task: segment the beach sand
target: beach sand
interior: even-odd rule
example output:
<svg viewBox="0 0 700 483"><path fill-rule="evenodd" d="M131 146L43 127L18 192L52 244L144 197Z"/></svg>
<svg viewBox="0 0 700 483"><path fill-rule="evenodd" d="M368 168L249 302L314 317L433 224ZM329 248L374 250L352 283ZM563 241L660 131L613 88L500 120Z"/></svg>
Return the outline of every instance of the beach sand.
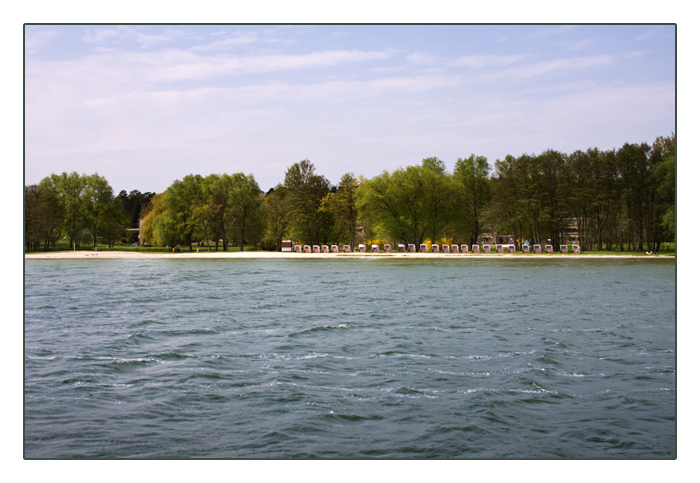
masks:
<svg viewBox="0 0 700 483"><path fill-rule="evenodd" d="M633 258L675 258L675 256L664 256L627 255L617 254L613 255L563 254L526 254L518 253L514 254L502 253L481 254L443 253L401 253L397 252L385 253L326 253L316 254L285 252L274 252L262 251L208 252L199 250L201 252L155 253L109 251L90 252L86 251L73 251L24 254L26 259L103 259L138 258L195 259L279 259L283 258L310 259L319 259L342 258L351 259L371 257L376 258L479 258L516 259L544 258L571 259L597 259L604 258L608 259Z"/></svg>

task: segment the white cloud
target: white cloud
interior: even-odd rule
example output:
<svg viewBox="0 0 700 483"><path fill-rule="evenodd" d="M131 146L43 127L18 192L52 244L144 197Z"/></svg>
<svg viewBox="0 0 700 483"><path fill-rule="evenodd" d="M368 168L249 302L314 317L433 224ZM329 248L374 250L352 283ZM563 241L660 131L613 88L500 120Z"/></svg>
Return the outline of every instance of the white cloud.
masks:
<svg viewBox="0 0 700 483"><path fill-rule="evenodd" d="M481 69L487 67L501 67L513 64L528 58L528 54L516 54L514 55L475 55L463 56L448 63L452 67L466 67L474 69Z"/></svg>
<svg viewBox="0 0 700 483"><path fill-rule="evenodd" d="M566 47L567 51L573 52L588 49L593 46L601 40L599 39L594 39L588 38L590 39L585 39L574 42L564 43L563 45Z"/></svg>
<svg viewBox="0 0 700 483"><path fill-rule="evenodd" d="M638 36L633 40L637 41L646 40L657 36L657 33L653 30L649 30L645 32L644 32Z"/></svg>
<svg viewBox="0 0 700 483"><path fill-rule="evenodd" d="M161 44L166 44L182 38L189 38L190 34L182 30L171 28L167 28L158 34L151 34L143 33L138 27L124 26L116 26L107 28L95 28L87 31L83 36L81 40L88 43L95 44L118 44L127 41L133 41L139 44L141 48L149 48Z"/></svg>
<svg viewBox="0 0 700 483"><path fill-rule="evenodd" d="M255 44L261 42L261 37L254 33L250 32L245 33L239 32L230 33L226 32L216 32L213 36L219 37L213 42L208 43L191 47L189 50L193 52L208 52L225 51ZM276 43L276 39L265 38L265 41L269 43Z"/></svg>
<svg viewBox="0 0 700 483"><path fill-rule="evenodd" d="M168 49L155 52L127 52L117 51L88 56L69 63L57 64L42 64L37 61L34 68L37 72L41 69L58 69L63 71L104 72L110 71L133 78L135 82L167 82L187 80L204 80L218 77L265 73L324 67L336 67L345 64L370 62L387 60L392 54L388 52L353 50L329 50L298 54L231 55L227 54L207 55L179 49ZM111 84L110 75L105 75L104 80Z"/></svg>
<svg viewBox="0 0 700 483"><path fill-rule="evenodd" d="M417 51L419 52L414 52L406 56L406 60L409 64L422 65L431 65L436 63L436 59L428 53L424 51Z"/></svg>
<svg viewBox="0 0 700 483"><path fill-rule="evenodd" d="M556 59L538 62L511 68L501 71L493 76L501 77L522 78L527 78L541 75L555 71L559 71L575 69L588 69L608 65L614 62L615 57L611 55L598 55L596 56L591 56Z"/></svg>
<svg viewBox="0 0 700 483"><path fill-rule="evenodd" d="M24 44L25 50L25 54L30 56L37 53L46 45L64 35L59 30L41 30L37 31L36 29L27 28L25 31L25 40Z"/></svg>
<svg viewBox="0 0 700 483"><path fill-rule="evenodd" d="M573 25L563 25L559 26L555 26L547 28L544 28L544 30L539 30L527 35L523 38L534 38L565 34L577 28L577 26Z"/></svg>

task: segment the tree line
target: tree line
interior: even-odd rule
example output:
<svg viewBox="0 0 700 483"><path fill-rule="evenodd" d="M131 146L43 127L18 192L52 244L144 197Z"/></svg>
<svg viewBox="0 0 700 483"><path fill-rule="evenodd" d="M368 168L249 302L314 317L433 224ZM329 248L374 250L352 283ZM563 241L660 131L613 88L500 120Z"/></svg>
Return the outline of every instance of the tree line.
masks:
<svg viewBox="0 0 700 483"><path fill-rule="evenodd" d="M39 184L24 187L24 235L25 249L30 251L54 249L60 240L66 240L70 247L76 246L95 245L99 241L113 246L117 243L134 243L138 237L136 233L126 235L125 228L138 228L141 212L150 205L150 200L154 193L141 193L136 190L130 192L122 191L116 196L106 179L96 173L91 175L65 172L59 175L53 174L41 180Z"/></svg>
<svg viewBox="0 0 700 483"><path fill-rule="evenodd" d="M209 251L250 245L279 251L282 239L291 239L301 244L355 244L365 242L419 244L425 241L478 244L482 233L494 231L511 235L517 241L564 243L567 227L576 225L582 250L605 249L650 250L675 239L675 136L657 138L653 144L626 144L620 148L604 151L594 148L567 154L549 149L538 155L507 156L491 165L485 157L474 155L458 159L450 173L443 161L435 157L423 159L420 164L385 172L369 179L346 172L334 186L307 159L288 167L283 182L263 193L252 174L192 174L174 182L162 193L121 192L115 197L107 181L98 175L52 174L36 185L25 186L25 243L27 250L50 249L61 239L75 244L133 242L124 228L140 228L144 241L150 246L206 246Z"/></svg>

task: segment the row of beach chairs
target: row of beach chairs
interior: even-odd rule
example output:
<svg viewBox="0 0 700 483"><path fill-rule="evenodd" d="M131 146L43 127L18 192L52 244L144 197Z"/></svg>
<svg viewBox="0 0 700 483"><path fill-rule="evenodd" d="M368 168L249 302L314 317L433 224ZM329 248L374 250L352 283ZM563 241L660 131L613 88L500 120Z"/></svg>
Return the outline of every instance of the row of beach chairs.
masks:
<svg viewBox="0 0 700 483"><path fill-rule="evenodd" d="M295 245L294 249L296 253L339 253L339 247L336 245L311 245ZM465 244L459 245L441 245L434 244L432 248L431 252L436 253L469 253L469 246ZM512 244L496 244L496 253L516 253L516 247ZM523 245L521 248L523 253L542 253L542 249L541 245ZM413 244L408 244L408 250L404 244L398 244L398 252L402 253L406 252L411 253L416 253L416 246ZM554 249L553 245L548 244L544 246L544 253L553 253ZM392 253L392 245L386 243L383 247L383 252L388 253ZM471 247L471 253L480 253L480 246L474 243ZM483 249L483 253L492 253L492 245L484 244ZM370 249L370 253L379 253L379 245L373 244ZM350 245L343 245L343 253L350 253L353 251ZM360 244L357 250L361 253L367 253L366 245ZM419 245L419 251L423 253L427 253L428 249L426 244ZM580 245L572 245L572 252L576 254L580 253ZM568 253L567 245L560 245L560 253Z"/></svg>

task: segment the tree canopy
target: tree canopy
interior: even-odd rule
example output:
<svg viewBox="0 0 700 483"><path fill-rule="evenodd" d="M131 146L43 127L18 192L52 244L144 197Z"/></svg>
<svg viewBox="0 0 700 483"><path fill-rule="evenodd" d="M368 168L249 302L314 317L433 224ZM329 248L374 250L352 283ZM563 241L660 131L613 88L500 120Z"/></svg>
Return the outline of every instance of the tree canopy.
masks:
<svg viewBox="0 0 700 483"><path fill-rule="evenodd" d="M675 136L657 138L653 144L628 144L604 152L596 148L566 154L551 149L535 154L508 155L492 164L484 157L474 154L456 160L452 173L437 156L369 178L346 172L334 187L307 158L291 165L285 173L283 182L263 193L252 174L191 174L173 182L162 194L121 191L116 198L106 180L97 174L60 173L47 176L37 185L25 186L25 245L27 250L50 249L62 238L70 244L134 242L124 229L142 226L141 235L147 244L155 246L185 245L192 251L194 243L227 251L232 243L242 249L247 245L280 249L282 239L290 238L300 244L349 244L353 246L373 240L417 245L426 241L477 244L484 233L507 233L517 241L566 243L566 232L576 225L581 247L586 250L620 247L630 250L657 249L662 242L675 240Z"/></svg>

